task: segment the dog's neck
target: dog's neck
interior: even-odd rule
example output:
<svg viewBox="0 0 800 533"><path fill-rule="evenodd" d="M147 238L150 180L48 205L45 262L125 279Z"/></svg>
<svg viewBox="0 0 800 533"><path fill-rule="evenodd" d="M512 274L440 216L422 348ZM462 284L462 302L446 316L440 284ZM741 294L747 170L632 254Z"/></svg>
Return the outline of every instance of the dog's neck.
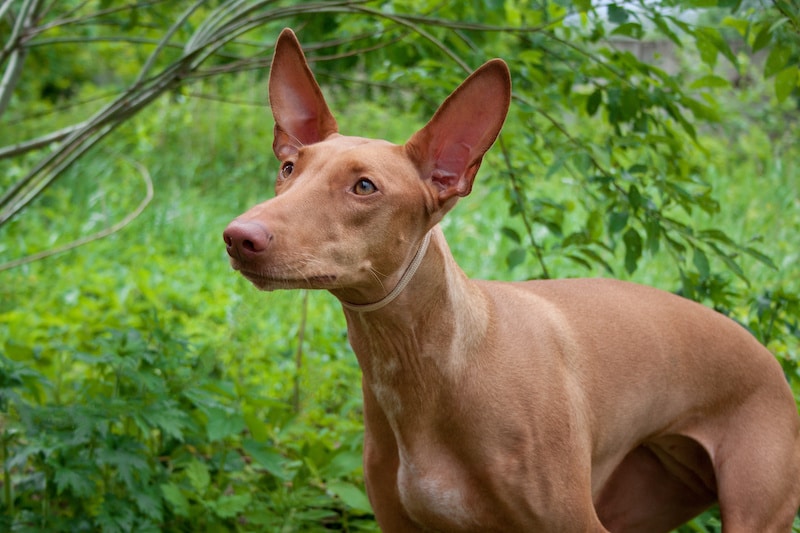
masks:
<svg viewBox="0 0 800 533"><path fill-rule="evenodd" d="M349 338L363 373L365 385L370 387L388 417L411 417L440 401L440 391L454 389L440 386L445 382L457 381L485 336L488 322L487 302L483 294L467 277L455 261L439 227L432 229L431 243L414 277L402 293L390 304L376 311L362 312L345 307Z"/></svg>
<svg viewBox="0 0 800 533"><path fill-rule="evenodd" d="M391 291L379 300L371 303L366 303L356 304L340 298L342 305L346 309L363 313L376 311L381 309L392 303L404 290L412 280L422 262L425 257L432 235L432 229L424 236L421 244L415 254L406 268L402 273Z"/></svg>

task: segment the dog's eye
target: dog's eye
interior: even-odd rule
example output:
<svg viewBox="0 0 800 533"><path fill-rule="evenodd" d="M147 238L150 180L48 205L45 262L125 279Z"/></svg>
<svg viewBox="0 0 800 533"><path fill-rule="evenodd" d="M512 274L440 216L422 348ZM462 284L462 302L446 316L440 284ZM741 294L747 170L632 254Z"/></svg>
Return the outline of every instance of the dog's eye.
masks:
<svg viewBox="0 0 800 533"><path fill-rule="evenodd" d="M294 166L292 162L288 161L283 163L280 172L280 178L285 179L291 176Z"/></svg>
<svg viewBox="0 0 800 533"><path fill-rule="evenodd" d="M358 195L369 195L377 191L376 187L370 180L365 178L360 178L353 188L353 192Z"/></svg>

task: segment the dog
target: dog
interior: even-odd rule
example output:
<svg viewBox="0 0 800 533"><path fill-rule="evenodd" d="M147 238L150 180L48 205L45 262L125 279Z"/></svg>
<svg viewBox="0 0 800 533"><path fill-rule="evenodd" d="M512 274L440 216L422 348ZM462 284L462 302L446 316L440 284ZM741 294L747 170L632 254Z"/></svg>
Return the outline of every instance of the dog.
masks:
<svg viewBox="0 0 800 533"><path fill-rule="evenodd" d="M483 156L497 138L510 105L510 71L501 59L490 60L473 73L443 102L430 121L403 145L341 134L293 32L287 28L277 40L269 81L270 104L275 121L273 150L280 163L274 198L255 206L231 222L223 234L232 267L261 289L326 289L342 303L351 344L361 368L364 406L364 469L366 489L379 526L386 532L425 531L658 532L671 530L718 502L725 532L789 532L800 501L800 421L793 396L778 361L742 327L715 311L670 293L632 283L603 279L578 279L499 282L470 280L455 263L438 223L470 191Z"/></svg>

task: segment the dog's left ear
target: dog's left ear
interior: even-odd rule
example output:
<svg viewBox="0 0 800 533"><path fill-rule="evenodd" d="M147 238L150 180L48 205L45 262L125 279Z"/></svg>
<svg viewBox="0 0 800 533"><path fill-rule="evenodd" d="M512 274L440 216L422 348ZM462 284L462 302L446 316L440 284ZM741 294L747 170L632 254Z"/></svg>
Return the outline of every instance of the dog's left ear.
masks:
<svg viewBox="0 0 800 533"><path fill-rule="evenodd" d="M271 68L269 83L269 98L275 122L273 149L279 159L283 159L303 146L321 141L338 130L338 126L308 65L300 43L292 30L286 27L281 33L277 41Z"/></svg>
<svg viewBox="0 0 800 533"><path fill-rule="evenodd" d="M505 62L498 58L487 62L464 81L442 104L427 125L412 136L405 146L408 155L417 165L424 177L437 189L440 207L451 207L455 200L470 193L474 179L485 153L495 141L503 124L510 104L511 92L511 82L509 70Z"/></svg>

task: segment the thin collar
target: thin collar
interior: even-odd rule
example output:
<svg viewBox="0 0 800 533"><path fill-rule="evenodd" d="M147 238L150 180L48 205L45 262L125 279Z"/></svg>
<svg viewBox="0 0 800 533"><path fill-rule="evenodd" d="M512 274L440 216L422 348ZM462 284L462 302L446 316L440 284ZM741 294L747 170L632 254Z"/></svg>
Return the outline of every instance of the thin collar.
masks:
<svg viewBox="0 0 800 533"><path fill-rule="evenodd" d="M397 298L400 294L410 282L418 269L424 257L430 242L432 230L425 235L420 246L412 260L400 279L394 289L381 299L373 303L363 304L355 304L341 300L341 304L348 309L359 312L368 312L380 309L387 305Z"/></svg>

